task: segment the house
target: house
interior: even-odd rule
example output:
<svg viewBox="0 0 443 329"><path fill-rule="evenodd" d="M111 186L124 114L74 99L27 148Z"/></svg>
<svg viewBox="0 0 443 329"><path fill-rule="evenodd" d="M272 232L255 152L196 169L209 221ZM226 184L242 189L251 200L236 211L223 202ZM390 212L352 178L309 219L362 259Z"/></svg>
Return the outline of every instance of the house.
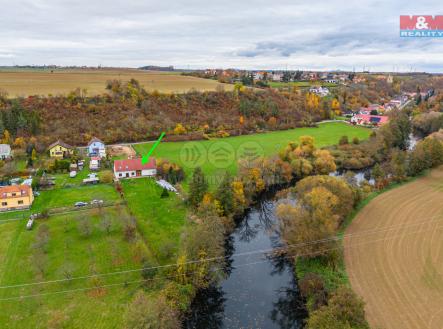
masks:
<svg viewBox="0 0 443 329"><path fill-rule="evenodd" d="M88 153L90 157L97 157L95 156L102 157L100 158L106 157L106 151L104 142L95 137L93 137L88 144Z"/></svg>
<svg viewBox="0 0 443 329"><path fill-rule="evenodd" d="M27 185L14 185L12 186L8 186L0 187L0 211L5 211L22 209L26 209L30 208L33 202L34 198L33 192L31 187Z"/></svg>
<svg viewBox="0 0 443 329"><path fill-rule="evenodd" d="M49 151L50 157L57 158L64 158L73 155L75 149L72 145L67 144L60 140L57 140L56 142L50 145L49 145L48 149Z"/></svg>
<svg viewBox="0 0 443 329"><path fill-rule="evenodd" d="M96 156L97 157L91 157L89 165L89 169L92 170L99 170L100 166L101 158Z"/></svg>
<svg viewBox="0 0 443 329"><path fill-rule="evenodd" d="M0 159L3 160L10 159L11 157L11 149L10 145L6 144L0 144Z"/></svg>
<svg viewBox="0 0 443 329"><path fill-rule="evenodd" d="M367 125L380 126L390 121L388 116L373 115L367 114L357 114L351 118L351 122L352 124L361 125Z"/></svg>
<svg viewBox="0 0 443 329"><path fill-rule="evenodd" d="M156 162L154 158L150 158L146 164L142 164L140 157L134 159L118 160L114 161L114 174L116 179L125 178L147 177L151 176L155 176L157 172L156 166Z"/></svg>
<svg viewBox="0 0 443 329"><path fill-rule="evenodd" d="M311 87L309 90L309 92L316 94L322 97L324 97L328 95L329 94L329 90L328 88L319 86L320 87Z"/></svg>

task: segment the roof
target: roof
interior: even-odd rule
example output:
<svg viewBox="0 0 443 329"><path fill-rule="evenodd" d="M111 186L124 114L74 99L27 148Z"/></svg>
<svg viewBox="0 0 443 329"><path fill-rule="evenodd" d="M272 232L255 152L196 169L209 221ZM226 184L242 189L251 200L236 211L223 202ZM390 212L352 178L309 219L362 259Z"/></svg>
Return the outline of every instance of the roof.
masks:
<svg viewBox="0 0 443 329"><path fill-rule="evenodd" d="M8 186L0 187L0 199L4 199L7 198L2 195L5 193L19 193L21 194L23 190L23 195L19 195L22 196L27 196L31 194L32 190L30 186L26 185L10 185L12 186Z"/></svg>
<svg viewBox="0 0 443 329"><path fill-rule="evenodd" d="M0 144L0 154L7 154L11 153L11 149L10 145L6 144Z"/></svg>
<svg viewBox="0 0 443 329"><path fill-rule="evenodd" d="M98 142L104 144L104 142L99 139L95 137L94 137L89 141L88 146L94 143L94 142Z"/></svg>
<svg viewBox="0 0 443 329"><path fill-rule="evenodd" d="M147 163L143 165L142 166L141 158L130 159L120 160L115 160L114 163L114 172L125 171L145 170L152 169L156 169L156 163L155 158L151 157Z"/></svg>
<svg viewBox="0 0 443 329"><path fill-rule="evenodd" d="M378 123L383 124L388 122L389 121L389 117L387 116L383 116L364 114L357 114L355 117L358 119L365 120L363 121Z"/></svg>
<svg viewBox="0 0 443 329"><path fill-rule="evenodd" d="M65 148L70 149L74 149L74 147L60 140L58 140L47 147L49 148L47 149L50 149L58 145L59 145Z"/></svg>

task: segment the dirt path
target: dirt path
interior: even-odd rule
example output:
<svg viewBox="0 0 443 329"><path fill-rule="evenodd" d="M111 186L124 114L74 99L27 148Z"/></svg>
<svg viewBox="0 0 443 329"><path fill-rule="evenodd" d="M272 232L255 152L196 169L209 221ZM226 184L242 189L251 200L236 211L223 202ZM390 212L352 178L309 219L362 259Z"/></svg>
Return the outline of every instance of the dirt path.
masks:
<svg viewBox="0 0 443 329"><path fill-rule="evenodd" d="M346 267L354 291L366 301L366 316L372 328L397 329L443 329L443 167L434 170L427 176L381 195L369 203L357 216L346 232L344 247Z"/></svg>

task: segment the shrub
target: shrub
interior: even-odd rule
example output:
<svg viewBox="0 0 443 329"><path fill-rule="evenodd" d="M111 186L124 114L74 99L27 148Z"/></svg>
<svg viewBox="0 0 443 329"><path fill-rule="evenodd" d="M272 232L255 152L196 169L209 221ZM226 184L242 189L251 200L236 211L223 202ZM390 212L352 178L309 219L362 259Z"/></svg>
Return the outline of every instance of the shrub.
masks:
<svg viewBox="0 0 443 329"><path fill-rule="evenodd" d="M114 177L112 172L107 170L107 171L100 172L99 175L100 180L102 183L109 184L113 182Z"/></svg>

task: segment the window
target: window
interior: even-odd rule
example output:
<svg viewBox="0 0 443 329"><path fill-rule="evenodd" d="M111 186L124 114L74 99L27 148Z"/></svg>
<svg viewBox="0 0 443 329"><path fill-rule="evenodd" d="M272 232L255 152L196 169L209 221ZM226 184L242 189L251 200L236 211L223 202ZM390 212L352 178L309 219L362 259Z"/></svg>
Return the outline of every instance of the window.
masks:
<svg viewBox="0 0 443 329"><path fill-rule="evenodd" d="M122 177L122 173L119 173L119 177Z"/></svg>
<svg viewBox="0 0 443 329"><path fill-rule="evenodd" d="M2 202L2 206L7 206L7 202Z"/></svg>
<svg viewBox="0 0 443 329"><path fill-rule="evenodd" d="M12 192L12 197L15 197L16 195L15 191L13 194Z"/></svg>
<svg viewBox="0 0 443 329"><path fill-rule="evenodd" d="M132 172L131 175L134 176L135 174L135 172Z"/></svg>
<svg viewBox="0 0 443 329"><path fill-rule="evenodd" d="M23 203L23 200L19 200L18 203L20 205L24 204Z"/></svg>

